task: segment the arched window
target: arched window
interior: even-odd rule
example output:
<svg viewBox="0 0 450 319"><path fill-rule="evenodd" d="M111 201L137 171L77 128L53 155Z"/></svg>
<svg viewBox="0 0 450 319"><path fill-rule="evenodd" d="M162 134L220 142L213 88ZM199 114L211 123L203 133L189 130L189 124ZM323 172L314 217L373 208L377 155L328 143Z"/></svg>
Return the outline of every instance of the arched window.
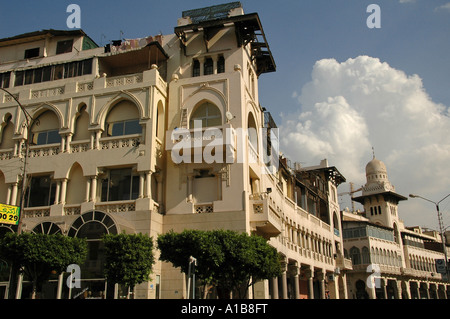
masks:
<svg viewBox="0 0 450 319"><path fill-rule="evenodd" d="M9 113L4 117L4 121L1 125L0 130L0 149L9 149L14 147L14 142L13 138L14 132L14 125L12 122L12 117Z"/></svg>
<svg viewBox="0 0 450 319"><path fill-rule="evenodd" d="M75 124L74 133L72 140L73 141L86 140L90 138L90 133L88 129L89 127L89 115L86 111L86 105L84 104L79 107L79 110L76 116Z"/></svg>
<svg viewBox="0 0 450 319"><path fill-rule="evenodd" d="M60 127L58 118L54 112L50 111L45 111L44 113L40 114L34 123L31 129L32 135L32 144L37 145L55 144L61 142L61 137L59 133L59 129Z"/></svg>
<svg viewBox="0 0 450 319"><path fill-rule="evenodd" d="M336 236L340 236L340 233L339 228L340 230L339 221L337 215L337 213L335 212L333 212L333 223L334 233Z"/></svg>
<svg viewBox="0 0 450 319"><path fill-rule="evenodd" d="M365 264L370 264L370 253L368 248L367 247L363 247L362 250L362 263Z"/></svg>
<svg viewBox="0 0 450 319"><path fill-rule="evenodd" d="M218 58L217 67L217 73L224 73L225 71L225 60L223 56L221 56Z"/></svg>
<svg viewBox="0 0 450 319"><path fill-rule="evenodd" d="M200 64L199 60L195 59L194 61L193 59L193 77L201 76L200 75Z"/></svg>
<svg viewBox="0 0 450 319"><path fill-rule="evenodd" d="M106 119L106 136L111 137L126 135L138 134L142 134L142 128L139 122L140 116L137 108L135 104L130 101L125 100L118 103L110 110Z"/></svg>
<svg viewBox="0 0 450 319"><path fill-rule="evenodd" d="M212 58L206 58L204 64L204 75L210 75L214 73L213 65L213 61Z"/></svg>
<svg viewBox="0 0 450 319"><path fill-rule="evenodd" d="M104 291L104 279L103 266L105 258L104 251L104 244L102 238L104 234L117 234L117 228L111 217L102 212L96 211L92 211L82 215L74 221L69 230L68 236L86 239L88 246L88 255L85 262L81 267L81 271L82 281L86 279L98 279L96 288L100 291ZM84 284L89 285L89 282Z"/></svg>
<svg viewBox="0 0 450 319"><path fill-rule="evenodd" d="M162 140L164 136L164 130L165 124L164 122L165 118L164 109L163 105L161 101L159 101L157 106L156 125L156 136L160 139Z"/></svg>
<svg viewBox="0 0 450 319"><path fill-rule="evenodd" d="M49 206L54 204L56 195L56 184L50 175L45 175L41 176L32 176L26 191L24 199L25 201L25 207L34 207Z"/></svg>
<svg viewBox="0 0 450 319"><path fill-rule="evenodd" d="M354 265L358 265L361 264L361 257L359 248L355 247L352 247L350 250L350 256Z"/></svg>
<svg viewBox="0 0 450 319"><path fill-rule="evenodd" d="M33 233L38 234L45 234L49 235L58 234L62 234L62 232L59 226L54 223L50 222L42 222L34 227L32 230Z"/></svg>
<svg viewBox="0 0 450 319"><path fill-rule="evenodd" d="M258 152L258 143L257 126L254 118L252 114L250 113L248 117L248 138L250 143L255 151Z"/></svg>
<svg viewBox="0 0 450 319"><path fill-rule="evenodd" d="M85 200L85 196L84 192L79 191L85 188L86 182L86 178L84 177L82 167L76 162L72 167L69 174L68 184L67 186L66 204L81 204Z"/></svg>
<svg viewBox="0 0 450 319"><path fill-rule="evenodd" d="M202 128L209 127L218 126L222 125L222 116L219 108L215 105L209 102L206 102L199 105L193 112L190 118L190 128L194 128L194 121L202 121Z"/></svg>

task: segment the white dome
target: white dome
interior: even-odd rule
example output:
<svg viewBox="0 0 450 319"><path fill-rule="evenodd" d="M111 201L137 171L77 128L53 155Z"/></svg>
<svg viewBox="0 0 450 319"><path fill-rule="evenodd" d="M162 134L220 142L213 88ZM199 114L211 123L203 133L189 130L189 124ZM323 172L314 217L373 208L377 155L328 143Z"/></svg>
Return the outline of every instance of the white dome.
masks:
<svg viewBox="0 0 450 319"><path fill-rule="evenodd" d="M385 164L381 161L375 158L369 162L366 166L366 176L373 175L384 175L386 178L387 176L387 170Z"/></svg>

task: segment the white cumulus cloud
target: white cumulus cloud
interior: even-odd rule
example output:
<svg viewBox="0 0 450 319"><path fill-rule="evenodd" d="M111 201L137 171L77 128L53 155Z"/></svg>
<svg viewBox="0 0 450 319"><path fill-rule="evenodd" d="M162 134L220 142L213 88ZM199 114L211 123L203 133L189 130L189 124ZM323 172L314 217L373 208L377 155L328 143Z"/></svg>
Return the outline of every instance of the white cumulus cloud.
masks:
<svg viewBox="0 0 450 319"><path fill-rule="evenodd" d="M437 201L450 192L450 175L448 168L450 161L450 120L448 107L434 102L426 92L421 79L418 75L408 75L375 58L367 56L360 56L341 62L331 59L318 60L313 68L311 81L304 86L299 93L293 94L293 98L298 99L300 106L299 110L293 114L282 114L281 133L281 148L291 160L310 165L317 165L321 159L327 158L330 164L336 166L349 182L354 182L357 186L365 183L365 166L372 157L372 147L375 147L375 155L387 165L389 179L399 193L406 196L410 193L417 193L424 197ZM399 211L406 225L436 226L434 215L428 216L434 209L415 199L411 199L406 202L402 202Z"/></svg>

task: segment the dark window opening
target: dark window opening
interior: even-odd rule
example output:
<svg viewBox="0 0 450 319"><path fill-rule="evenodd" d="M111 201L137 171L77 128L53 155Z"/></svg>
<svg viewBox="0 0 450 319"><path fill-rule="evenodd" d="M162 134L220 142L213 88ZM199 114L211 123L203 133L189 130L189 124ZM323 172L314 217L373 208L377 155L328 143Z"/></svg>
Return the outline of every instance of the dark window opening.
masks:
<svg viewBox="0 0 450 319"><path fill-rule="evenodd" d="M204 75L210 75L214 73L213 66L213 60L211 58L207 58L205 61L204 66Z"/></svg>
<svg viewBox="0 0 450 319"><path fill-rule="evenodd" d="M42 176L40 177L32 177L30 184L26 192L25 197L25 207L36 207L49 206L53 204L55 199L56 187L52 180L50 176Z"/></svg>
<svg viewBox="0 0 450 319"><path fill-rule="evenodd" d="M102 180L102 184L101 199L104 202L113 201L130 200L137 199L139 195L139 176L133 173L131 168L127 168L125 169L120 169L110 170L107 177Z"/></svg>
<svg viewBox="0 0 450 319"><path fill-rule="evenodd" d="M217 73L224 73L225 71L225 60L223 56L220 56L218 60L217 67Z"/></svg>
<svg viewBox="0 0 450 319"><path fill-rule="evenodd" d="M117 136L136 134L141 134L142 132L142 127L139 123L138 119L134 120L130 120L118 122L110 123L108 125L108 136L114 137Z"/></svg>
<svg viewBox="0 0 450 319"><path fill-rule="evenodd" d="M40 52L40 48L32 48L34 49L29 49L25 50L24 59L28 59L36 57L39 57Z"/></svg>
<svg viewBox="0 0 450 319"><path fill-rule="evenodd" d="M70 40L60 41L57 43L56 55L60 54L72 52L73 43L73 39Z"/></svg>
<svg viewBox="0 0 450 319"><path fill-rule="evenodd" d="M194 60L193 63L193 77L201 76L200 75L200 62L198 60Z"/></svg>
<svg viewBox="0 0 450 319"><path fill-rule="evenodd" d="M8 88L10 83L10 72L6 72L8 73L4 73L0 74L0 87L3 88Z"/></svg>

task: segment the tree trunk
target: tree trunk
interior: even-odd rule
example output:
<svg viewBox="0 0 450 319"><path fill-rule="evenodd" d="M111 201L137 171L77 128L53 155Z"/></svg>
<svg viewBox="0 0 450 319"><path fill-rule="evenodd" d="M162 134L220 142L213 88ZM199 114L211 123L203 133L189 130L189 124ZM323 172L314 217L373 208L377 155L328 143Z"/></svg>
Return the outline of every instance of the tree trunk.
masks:
<svg viewBox="0 0 450 319"><path fill-rule="evenodd" d="M33 281L32 291L31 298L32 299L36 299L37 289L37 283L34 279Z"/></svg>
<svg viewBox="0 0 450 319"><path fill-rule="evenodd" d="M217 288L217 292L219 299L231 299L231 289L230 289L227 287L222 287L218 286Z"/></svg>

